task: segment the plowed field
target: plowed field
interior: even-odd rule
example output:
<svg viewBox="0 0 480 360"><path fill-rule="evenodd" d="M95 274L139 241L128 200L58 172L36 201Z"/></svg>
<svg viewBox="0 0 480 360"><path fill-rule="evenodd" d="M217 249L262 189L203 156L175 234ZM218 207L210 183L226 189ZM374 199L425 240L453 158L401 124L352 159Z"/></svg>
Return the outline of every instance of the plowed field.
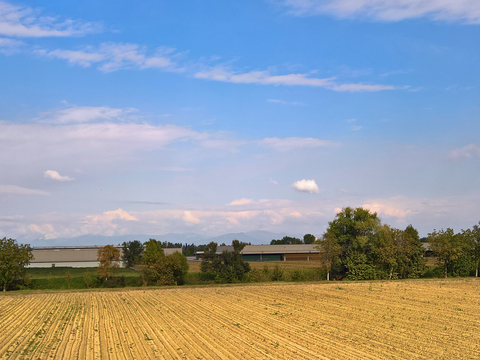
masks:
<svg viewBox="0 0 480 360"><path fill-rule="evenodd" d="M7 294L0 296L0 358L51 359L154 359L368 359L480 359L480 281L472 280L443 281L375 282L371 283L289 284L196 288L180 288L95 292L77 292L30 294Z"/></svg>

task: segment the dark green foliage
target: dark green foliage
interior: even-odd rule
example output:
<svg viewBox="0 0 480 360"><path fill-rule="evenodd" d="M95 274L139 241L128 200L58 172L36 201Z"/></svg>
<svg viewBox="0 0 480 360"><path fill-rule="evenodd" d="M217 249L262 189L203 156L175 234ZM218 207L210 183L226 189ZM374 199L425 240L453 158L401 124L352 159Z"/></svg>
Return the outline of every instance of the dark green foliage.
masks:
<svg viewBox="0 0 480 360"><path fill-rule="evenodd" d="M279 265L278 263L277 263L274 268L272 272L272 276L271 277L272 281L280 281L282 278L284 271Z"/></svg>
<svg viewBox="0 0 480 360"><path fill-rule="evenodd" d="M33 258L29 245L17 244L16 240L9 238L10 239L4 238L0 240L0 283L4 292L12 285L18 286L19 285L24 285L25 277L27 273L25 268Z"/></svg>
<svg viewBox="0 0 480 360"><path fill-rule="evenodd" d="M145 286L146 285L179 285L184 283L184 278L188 271L188 264L185 256L180 253L175 253L166 257L160 243L153 239L151 239L146 243L146 247L142 259L142 273Z"/></svg>
<svg viewBox="0 0 480 360"><path fill-rule="evenodd" d="M217 244L213 242L207 245L206 249L204 251L204 255L201 266L202 273L211 273L216 282L227 283L242 281L244 277L250 270L250 265L242 259L240 252L247 244L235 240L231 242L235 251L229 252L224 252L220 254L216 254Z"/></svg>
<svg viewBox="0 0 480 360"><path fill-rule="evenodd" d="M286 236L281 239L282 240L277 240L273 239L270 243L270 245L275 245L292 244L303 244L303 241L300 239L293 237Z"/></svg>
<svg viewBox="0 0 480 360"><path fill-rule="evenodd" d="M124 267L128 268L132 268L135 266L140 264L144 248L142 243L137 240L126 242L122 243L122 260Z"/></svg>
<svg viewBox="0 0 480 360"><path fill-rule="evenodd" d="M354 209L347 207L337 214L334 220L329 223L329 227L319 243L320 257L328 275L328 265L331 266L331 271L335 278L346 278L352 280L383 279L416 278L422 275L425 270L424 250L417 231L410 224L404 231L392 228L387 225L382 225L376 213L371 213L368 209L358 208ZM330 247L333 251L327 251Z"/></svg>
<svg viewBox="0 0 480 360"><path fill-rule="evenodd" d="M312 244L316 241L316 237L314 235L310 234L305 234L303 238L303 243L306 244Z"/></svg>

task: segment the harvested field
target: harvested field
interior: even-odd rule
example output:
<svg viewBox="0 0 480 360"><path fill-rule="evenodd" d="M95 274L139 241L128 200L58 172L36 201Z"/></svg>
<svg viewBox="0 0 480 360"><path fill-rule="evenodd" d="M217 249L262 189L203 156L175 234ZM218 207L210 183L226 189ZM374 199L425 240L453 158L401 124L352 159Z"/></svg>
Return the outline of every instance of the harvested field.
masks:
<svg viewBox="0 0 480 360"><path fill-rule="evenodd" d="M51 358L80 359L153 359L350 359L480 359L480 281L470 280L447 280L310 284L283 284L192 288L178 288L119 291L75 292L27 294L4 294L0 296L0 358L46 359Z"/></svg>

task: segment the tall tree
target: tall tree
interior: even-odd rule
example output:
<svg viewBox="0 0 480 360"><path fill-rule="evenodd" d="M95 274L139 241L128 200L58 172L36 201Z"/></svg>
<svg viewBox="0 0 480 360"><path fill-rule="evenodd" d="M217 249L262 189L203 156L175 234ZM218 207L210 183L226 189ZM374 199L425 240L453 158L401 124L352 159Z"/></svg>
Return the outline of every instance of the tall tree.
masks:
<svg viewBox="0 0 480 360"><path fill-rule="evenodd" d="M372 236L381 225L380 219L378 218L377 214L361 207L353 209L349 207L346 207L336 215L335 219L330 222L325 234L329 234L329 236L333 236L342 249L340 256L340 265L337 270L338 275L350 277L352 279L366 279L371 277L373 273L371 266L371 259L370 257Z"/></svg>
<svg viewBox="0 0 480 360"><path fill-rule="evenodd" d="M438 230L428 234L429 236L430 247L437 258L437 264L443 267L445 278L447 278L449 266L462 255L464 247L463 238L460 234L455 234L453 230L449 228L446 230Z"/></svg>
<svg viewBox="0 0 480 360"><path fill-rule="evenodd" d="M3 291L6 291L9 286L14 282L18 280L24 280L27 274L26 271L25 266L29 265L30 261L33 260L33 256L30 250L30 246L26 244L17 244L16 240L9 238L0 239L0 280L3 287Z"/></svg>
<svg viewBox="0 0 480 360"><path fill-rule="evenodd" d="M319 256L320 262L322 267L326 269L327 273L327 281L331 280L330 279L330 272L333 264L340 259L340 255L342 254L342 247L338 243L337 239L333 234L325 233L321 239L316 241L318 245L316 246L319 251Z"/></svg>
<svg viewBox="0 0 480 360"><path fill-rule="evenodd" d="M305 234L303 238L303 243L306 244L312 244L316 241L316 237L314 235L310 234Z"/></svg>
<svg viewBox="0 0 480 360"><path fill-rule="evenodd" d="M204 252L204 256L202 261L201 268L201 272L209 272L215 275L216 281L229 283L243 280L242 279L244 274L250 271L250 265L242 259L241 250L248 244L240 242L237 240L233 240L232 243L234 250L230 252L224 252L220 254L216 254L217 244L213 242L209 243Z"/></svg>
<svg viewBox="0 0 480 360"><path fill-rule="evenodd" d="M475 263L475 275L477 278L479 274L480 260L480 221L478 224L474 225L471 232L472 234L471 243L472 247L472 251Z"/></svg>
<svg viewBox="0 0 480 360"><path fill-rule="evenodd" d="M144 278L144 282L147 284L164 285L173 285L183 283L184 278L188 270L188 265L186 257L182 254L177 252L171 255L166 256L162 247L162 243L151 238L146 244L145 250L141 261L142 265L142 271Z"/></svg>
<svg viewBox="0 0 480 360"><path fill-rule="evenodd" d="M99 248L97 252L97 259L100 263L98 268L99 278L107 280L111 276L112 276L114 271L119 268L120 256L120 250L112 245L106 245L106 246Z"/></svg>
<svg viewBox="0 0 480 360"><path fill-rule="evenodd" d="M137 240L126 242L122 243L122 260L124 267L128 268L132 268L136 265L140 264L140 263L144 248L142 243Z"/></svg>

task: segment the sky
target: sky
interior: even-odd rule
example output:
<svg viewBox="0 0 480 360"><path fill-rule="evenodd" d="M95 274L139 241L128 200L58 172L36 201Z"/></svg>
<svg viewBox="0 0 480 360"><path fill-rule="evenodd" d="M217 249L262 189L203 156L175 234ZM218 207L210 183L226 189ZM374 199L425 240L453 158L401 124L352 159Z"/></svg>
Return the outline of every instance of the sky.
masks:
<svg viewBox="0 0 480 360"><path fill-rule="evenodd" d="M362 206L376 212L383 222L400 229L412 224L424 236L436 229L467 229L480 221L480 2L473 0L256 0L166 1L84 0L80 2L42 0L15 2L0 1L0 235L27 242L92 235L111 236L137 234L195 233L206 236L261 230L289 235L311 233L320 237L341 208Z"/></svg>

